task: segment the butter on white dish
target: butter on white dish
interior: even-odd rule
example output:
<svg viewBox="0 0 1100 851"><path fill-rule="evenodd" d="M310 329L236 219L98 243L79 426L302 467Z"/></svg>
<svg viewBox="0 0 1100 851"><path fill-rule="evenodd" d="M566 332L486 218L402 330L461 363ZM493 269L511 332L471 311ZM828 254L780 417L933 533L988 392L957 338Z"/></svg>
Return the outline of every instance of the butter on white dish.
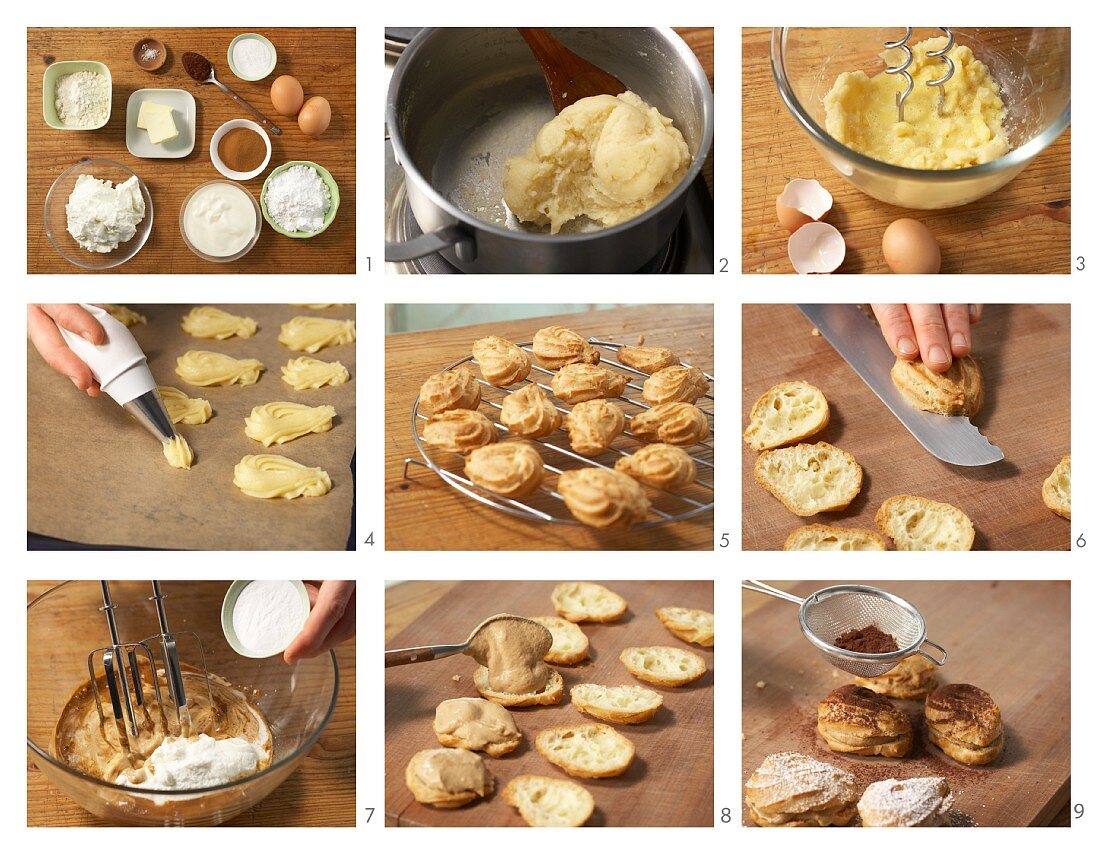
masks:
<svg viewBox="0 0 1100 851"><path fill-rule="evenodd" d="M149 100L141 102L136 127L147 130L151 144L162 144L178 138L179 131L174 119L172 107Z"/></svg>
<svg viewBox="0 0 1100 851"><path fill-rule="evenodd" d="M259 216L255 202L251 195L237 184L226 181L212 181L199 187L186 199L181 218L181 226L189 246L202 255L220 260L234 259L253 244L258 233Z"/></svg>
<svg viewBox="0 0 1100 851"><path fill-rule="evenodd" d="M251 658L266 658L283 652L300 632L309 614L310 604L305 585L300 580L239 580L232 583L223 602L221 617L223 631L229 644L238 654Z"/></svg>
<svg viewBox="0 0 1100 851"><path fill-rule="evenodd" d="M527 153L507 160L504 177L504 199L511 212L521 220L550 227L550 233L556 233L568 222L583 216L603 226L613 226L629 220L654 207L680 183L693 160L681 133L670 120L631 91L616 96L600 95L583 98L567 107L540 130Z"/></svg>

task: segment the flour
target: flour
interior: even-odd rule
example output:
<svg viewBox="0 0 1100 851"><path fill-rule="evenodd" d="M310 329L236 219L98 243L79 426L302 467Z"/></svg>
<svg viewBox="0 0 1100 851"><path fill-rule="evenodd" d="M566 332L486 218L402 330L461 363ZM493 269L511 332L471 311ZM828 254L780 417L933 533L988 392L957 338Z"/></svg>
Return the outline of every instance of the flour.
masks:
<svg viewBox="0 0 1100 851"><path fill-rule="evenodd" d="M142 768L119 778L126 785L157 790L199 789L220 785L254 773L266 753L263 748L242 738L215 739L205 734L201 734L194 738L168 737L149 755Z"/></svg>
<svg viewBox="0 0 1100 851"><path fill-rule="evenodd" d="M111 89L109 81L105 75L92 71L81 71L59 77L55 87L55 105L58 117L64 126L86 129L97 128L105 122L110 111L111 101Z"/></svg>
<svg viewBox="0 0 1100 851"><path fill-rule="evenodd" d="M146 212L144 200L136 175L114 187L109 180L101 180L87 174L80 174L66 204L67 230L82 247L93 253L108 253L133 237Z"/></svg>
<svg viewBox="0 0 1100 851"><path fill-rule="evenodd" d="M331 195L328 187L314 168L303 165L294 165L271 178L264 195L264 204L269 214L282 229L289 231L316 232L323 226L325 216L331 205Z"/></svg>
<svg viewBox="0 0 1100 851"><path fill-rule="evenodd" d="M241 645L253 652L269 656L282 652L299 633L309 612L308 602L303 601L296 586L288 581L265 581L252 581L242 589L235 602L232 615L233 629Z"/></svg>

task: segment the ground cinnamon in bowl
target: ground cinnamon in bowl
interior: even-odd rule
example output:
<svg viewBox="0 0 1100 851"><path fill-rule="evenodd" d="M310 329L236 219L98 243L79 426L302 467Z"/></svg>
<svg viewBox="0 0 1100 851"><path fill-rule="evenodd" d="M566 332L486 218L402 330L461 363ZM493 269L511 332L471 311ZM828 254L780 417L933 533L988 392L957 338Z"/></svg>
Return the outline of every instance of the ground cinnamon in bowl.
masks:
<svg viewBox="0 0 1100 851"><path fill-rule="evenodd" d="M834 645L839 648L855 652L871 654L883 654L897 652L899 648L895 638L873 624L862 628L849 630L841 635L834 641Z"/></svg>
<svg viewBox="0 0 1100 851"><path fill-rule="evenodd" d="M258 133L246 127L235 127L227 132L220 140L218 146L218 154L226 168L235 172L246 173L253 171L262 165L267 154L265 141Z"/></svg>

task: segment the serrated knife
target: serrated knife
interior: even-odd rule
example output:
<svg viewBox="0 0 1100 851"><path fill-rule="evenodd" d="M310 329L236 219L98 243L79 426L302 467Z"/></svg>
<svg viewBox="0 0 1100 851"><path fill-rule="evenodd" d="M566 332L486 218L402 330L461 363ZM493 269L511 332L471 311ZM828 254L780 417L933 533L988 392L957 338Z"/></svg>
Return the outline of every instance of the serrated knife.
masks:
<svg viewBox="0 0 1100 851"><path fill-rule="evenodd" d="M884 340L880 328L855 304L799 304L799 308L848 364L927 451L941 460L953 465L974 467L988 465L1005 459L1003 452L991 443L965 416L945 416L917 410L909 405L893 383L890 373L896 359Z"/></svg>

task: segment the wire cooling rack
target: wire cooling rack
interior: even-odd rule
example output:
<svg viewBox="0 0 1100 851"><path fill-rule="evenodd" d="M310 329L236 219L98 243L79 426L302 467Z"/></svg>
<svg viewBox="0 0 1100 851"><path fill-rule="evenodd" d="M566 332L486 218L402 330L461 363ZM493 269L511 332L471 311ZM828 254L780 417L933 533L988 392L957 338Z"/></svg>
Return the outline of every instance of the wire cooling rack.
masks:
<svg viewBox="0 0 1100 851"><path fill-rule="evenodd" d="M628 376L629 380L620 398L608 400L621 405L627 422L626 429L603 454L592 459L573 452L564 428L543 439L525 439L536 447L543 458L546 474L539 489L521 500L509 498L477 486L464 475L464 456L431 446L421 436L417 421L426 421L429 417L418 412L419 396L413 403L411 415L412 433L421 458L405 457L404 476L408 480L410 465L421 466L435 473L450 486L481 504L530 521L579 526L583 525L570 514L556 488L556 479L565 469L578 469L584 466L613 469L616 459L630 454L644 444L629 433L632 416L652 407L642 398L642 383L649 374L617 362L617 353L622 344L591 338L587 342L601 350L600 364ZM693 457L697 468L696 482L679 491L673 492L642 484L651 502L649 515L631 528L644 529L689 519L714 510L714 451L713 376L704 372L713 389L695 404L709 417L710 433L703 443L681 447ZM502 438L512 433L498 420L503 398L527 384L535 383L549 394L560 412L567 414L570 410L553 396L548 380L556 373L539 365L529 343L518 344L531 355L532 366L529 378L508 387L498 388L481 379L478 370L471 370L482 389L482 398L479 410L488 417ZM446 369L477 363L472 354L451 364Z"/></svg>

